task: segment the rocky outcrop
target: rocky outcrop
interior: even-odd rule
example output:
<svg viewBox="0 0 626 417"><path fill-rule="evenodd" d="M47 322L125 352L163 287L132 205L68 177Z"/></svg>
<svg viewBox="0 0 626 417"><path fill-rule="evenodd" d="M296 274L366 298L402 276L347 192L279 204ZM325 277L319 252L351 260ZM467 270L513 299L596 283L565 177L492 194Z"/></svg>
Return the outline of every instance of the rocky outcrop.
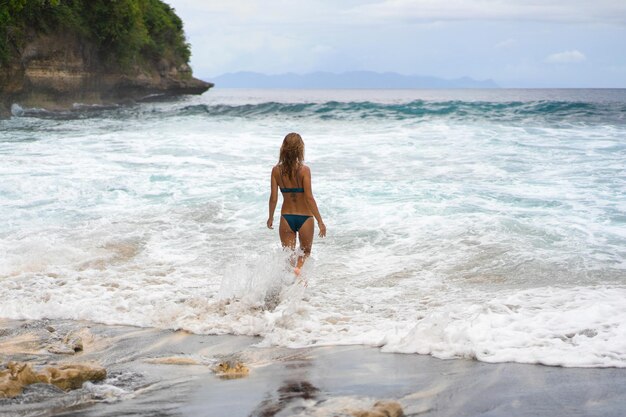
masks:
<svg viewBox="0 0 626 417"><path fill-rule="evenodd" d="M103 70L109 66L100 63L98 52L93 44L72 33L59 33L43 34L31 33L16 58L0 69L0 116L8 116L12 103L18 103L24 107L35 107L57 110L69 108L75 103L92 104L113 104L141 100L154 95L164 95L201 94L214 85L194 78L188 64L176 65L164 58L152 63L146 63L122 70Z"/></svg>
<svg viewBox="0 0 626 417"><path fill-rule="evenodd" d="M84 382L88 381L97 382L105 379L107 374L105 369L97 366L78 364L64 365L57 367L49 367L39 372L34 371L30 364L24 363L9 362L6 370L0 370L0 398L12 398L21 394L24 388L28 385L39 383L51 384L66 391L81 388Z"/></svg>
<svg viewBox="0 0 626 417"><path fill-rule="evenodd" d="M222 379L232 379L243 378L249 374L249 368L244 365L243 363L234 361L226 361L218 364L213 370L216 375Z"/></svg>
<svg viewBox="0 0 626 417"><path fill-rule="evenodd" d="M63 339L56 342L47 347L47 351L54 354L73 355L77 353L82 352L84 347L82 338L79 333L72 332L67 334Z"/></svg>
<svg viewBox="0 0 626 417"><path fill-rule="evenodd" d="M377 401L371 409L361 410L355 410L349 413L354 417L400 417L404 416L404 413L402 407L398 402L392 401Z"/></svg>

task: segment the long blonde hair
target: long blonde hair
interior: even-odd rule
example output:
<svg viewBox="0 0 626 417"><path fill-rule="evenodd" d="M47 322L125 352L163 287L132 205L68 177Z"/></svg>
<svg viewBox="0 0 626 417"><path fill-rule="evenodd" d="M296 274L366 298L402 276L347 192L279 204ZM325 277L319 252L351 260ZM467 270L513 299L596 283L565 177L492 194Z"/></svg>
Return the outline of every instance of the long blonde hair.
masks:
<svg viewBox="0 0 626 417"><path fill-rule="evenodd" d="M293 180L297 171L302 165L304 160L304 143L300 135L293 132L286 135L281 146L279 156L279 167L281 175L288 177Z"/></svg>

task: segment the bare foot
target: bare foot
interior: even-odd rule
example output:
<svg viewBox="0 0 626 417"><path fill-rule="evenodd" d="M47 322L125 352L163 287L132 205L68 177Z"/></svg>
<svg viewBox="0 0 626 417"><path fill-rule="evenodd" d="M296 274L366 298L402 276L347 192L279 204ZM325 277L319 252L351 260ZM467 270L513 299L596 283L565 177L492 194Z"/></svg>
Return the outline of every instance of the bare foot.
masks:
<svg viewBox="0 0 626 417"><path fill-rule="evenodd" d="M294 273L296 277L296 282L303 285L305 288L308 287L308 283L305 278L304 279L301 275L301 268L299 267L295 267L294 269Z"/></svg>

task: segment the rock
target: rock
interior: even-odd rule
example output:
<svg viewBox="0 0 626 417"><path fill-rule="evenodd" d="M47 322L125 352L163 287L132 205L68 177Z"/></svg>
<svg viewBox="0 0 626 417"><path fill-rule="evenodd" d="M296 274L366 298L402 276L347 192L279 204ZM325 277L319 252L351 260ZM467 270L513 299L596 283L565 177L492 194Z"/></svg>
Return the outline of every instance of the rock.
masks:
<svg viewBox="0 0 626 417"><path fill-rule="evenodd" d="M315 398L319 390L319 389L307 381L286 381L278 390L280 397L281 401L283 401L294 398L301 398L307 400Z"/></svg>
<svg viewBox="0 0 626 417"><path fill-rule="evenodd" d="M0 119L9 118L11 115L10 106L7 104L9 103L4 103L0 102Z"/></svg>
<svg viewBox="0 0 626 417"><path fill-rule="evenodd" d="M383 411L387 416L392 417L400 417L404 416L403 408L398 402L392 401L379 401L374 404L374 409L377 410Z"/></svg>
<svg viewBox="0 0 626 417"><path fill-rule="evenodd" d="M186 64L181 64L178 68L178 72L179 74L185 76L183 75L191 76L192 72L192 70L190 66Z"/></svg>
<svg viewBox="0 0 626 417"><path fill-rule="evenodd" d="M157 68L159 72L162 76L165 76L170 67L170 65L168 61L166 59L162 58L158 61L157 66Z"/></svg>
<svg viewBox="0 0 626 417"><path fill-rule="evenodd" d="M56 343L52 345L47 348L48 352L56 354L60 354L73 355L76 353L83 351L83 342L81 337L77 335L70 333L64 338L62 342Z"/></svg>
<svg viewBox="0 0 626 417"><path fill-rule="evenodd" d="M81 328L83 329L71 331L60 340L56 336L49 346L47 346L46 350L51 353L57 354L72 355L84 351L85 345L89 345L93 343L93 336L89 330L89 328Z"/></svg>
<svg viewBox="0 0 626 417"><path fill-rule="evenodd" d="M316 406L312 404L321 404L316 399L320 389L305 380L285 380L278 389L278 398L269 396L263 401L259 405L250 415L257 416L270 416L283 415L287 416L296 415L304 415L302 406L307 403L314 408ZM322 413L319 415L331 415L326 413Z"/></svg>
<svg viewBox="0 0 626 417"><path fill-rule="evenodd" d="M24 363L9 362L6 370L0 371L0 398L12 398L21 394L25 386L37 383L45 383L54 385L64 390L79 389L85 381L97 382L106 378L106 371L103 367L79 364L63 365L57 368L53 367L49 367L41 372L35 372L30 364Z"/></svg>
<svg viewBox="0 0 626 417"><path fill-rule="evenodd" d="M65 339L64 341L66 345L70 347L73 351L75 353L83 351L83 342L81 337L77 335L69 334Z"/></svg>
<svg viewBox="0 0 626 417"><path fill-rule="evenodd" d="M168 96L191 94L202 94L214 85L213 84L194 78L188 65L183 64L177 69L174 63L165 58L141 68L132 68L125 71L121 69L106 69L98 57L98 52L94 44L87 39L75 34L62 32L54 33L29 33L27 42L12 61L0 68L0 118L10 117L12 104L17 103L26 108L42 108L55 111L72 109L74 103L106 105L138 101L153 95Z"/></svg>
<svg viewBox="0 0 626 417"><path fill-rule="evenodd" d="M233 379L245 377L249 374L249 369L243 363L239 362L230 362L228 361L219 363L213 370L220 378L225 379Z"/></svg>
<svg viewBox="0 0 626 417"><path fill-rule="evenodd" d="M359 410L351 411L350 414L355 417L401 417L405 415L401 406L398 402L392 401L377 401L371 410Z"/></svg>
<svg viewBox="0 0 626 417"><path fill-rule="evenodd" d="M0 372L0 398L11 398L21 394L23 390L24 386L40 382L47 382L47 378L34 372L30 364L23 363L9 362L6 370Z"/></svg>
<svg viewBox="0 0 626 417"><path fill-rule="evenodd" d="M5 376L4 374L0 373L0 398L12 398L17 396L21 394L25 386L15 379L10 378Z"/></svg>
<svg viewBox="0 0 626 417"><path fill-rule="evenodd" d="M106 377L106 370L101 367L77 364L70 365L63 365L58 368L48 367L45 371L49 376L48 382L64 390L69 390L81 388L84 382L89 381L94 382L104 380Z"/></svg>

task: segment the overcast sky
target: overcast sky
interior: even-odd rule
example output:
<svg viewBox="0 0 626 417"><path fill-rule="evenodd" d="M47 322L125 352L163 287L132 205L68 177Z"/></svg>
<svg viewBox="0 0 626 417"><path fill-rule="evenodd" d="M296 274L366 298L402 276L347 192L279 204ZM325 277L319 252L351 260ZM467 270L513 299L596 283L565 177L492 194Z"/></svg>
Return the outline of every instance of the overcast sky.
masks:
<svg viewBox="0 0 626 417"><path fill-rule="evenodd" d="M303 73L315 71L343 72L353 70L389 71L414 75L429 75L446 78L469 76L476 79L492 79L504 87L626 87L626 0L256 0L164 0L174 7L183 20L188 39L192 46L192 65L196 76L210 81L212 77L228 72L253 71L271 74L290 72Z"/></svg>

